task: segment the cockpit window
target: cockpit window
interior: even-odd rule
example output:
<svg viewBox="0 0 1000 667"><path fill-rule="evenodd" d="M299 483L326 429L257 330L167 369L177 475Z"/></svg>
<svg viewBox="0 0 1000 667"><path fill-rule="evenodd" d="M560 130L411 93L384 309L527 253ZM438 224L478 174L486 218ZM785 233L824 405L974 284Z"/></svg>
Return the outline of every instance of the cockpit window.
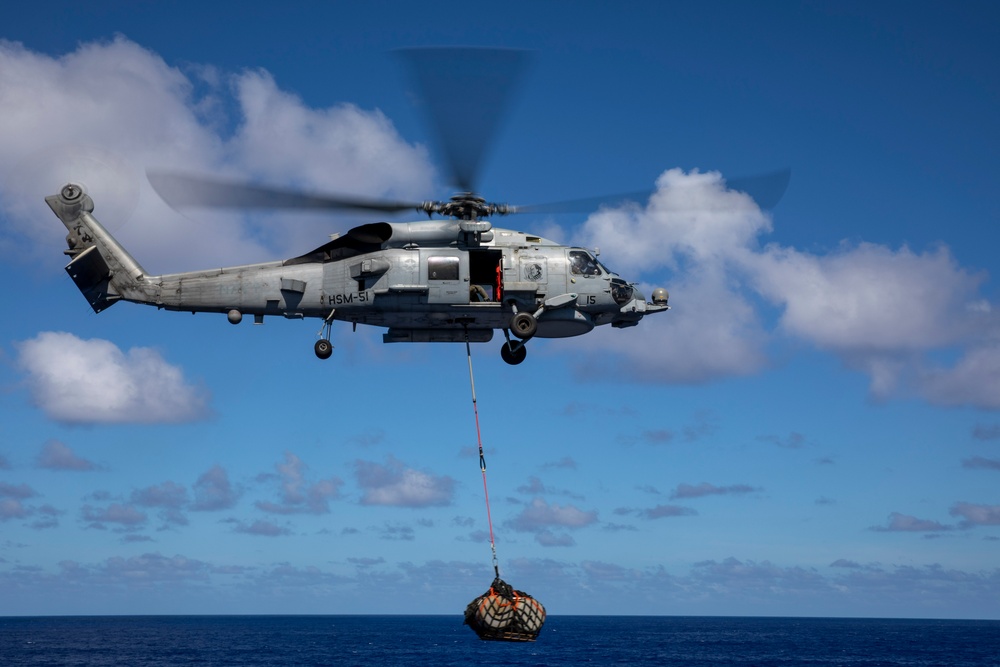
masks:
<svg viewBox="0 0 1000 667"><path fill-rule="evenodd" d="M571 273L575 275L593 276L597 276L601 274L600 266L597 260L588 252L580 250L574 250L569 252L569 256Z"/></svg>

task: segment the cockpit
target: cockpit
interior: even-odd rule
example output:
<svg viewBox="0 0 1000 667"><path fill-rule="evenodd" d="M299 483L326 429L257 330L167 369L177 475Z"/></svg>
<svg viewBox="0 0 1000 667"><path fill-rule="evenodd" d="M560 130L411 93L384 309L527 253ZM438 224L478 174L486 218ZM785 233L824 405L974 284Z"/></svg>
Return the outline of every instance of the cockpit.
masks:
<svg viewBox="0 0 1000 667"><path fill-rule="evenodd" d="M570 270L573 275L592 276L590 277L602 275L602 265L590 252L582 250L570 250L568 254L570 266Z"/></svg>

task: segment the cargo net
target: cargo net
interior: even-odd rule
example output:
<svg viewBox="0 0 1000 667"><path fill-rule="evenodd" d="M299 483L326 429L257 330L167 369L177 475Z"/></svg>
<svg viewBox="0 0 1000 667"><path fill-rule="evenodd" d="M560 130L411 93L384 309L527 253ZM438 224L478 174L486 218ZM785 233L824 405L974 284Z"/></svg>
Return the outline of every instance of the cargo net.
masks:
<svg viewBox="0 0 1000 667"><path fill-rule="evenodd" d="M515 590L498 576L491 585L489 591L473 600L466 608L464 622L483 640L514 641L535 641L547 616L542 604L522 591Z"/></svg>

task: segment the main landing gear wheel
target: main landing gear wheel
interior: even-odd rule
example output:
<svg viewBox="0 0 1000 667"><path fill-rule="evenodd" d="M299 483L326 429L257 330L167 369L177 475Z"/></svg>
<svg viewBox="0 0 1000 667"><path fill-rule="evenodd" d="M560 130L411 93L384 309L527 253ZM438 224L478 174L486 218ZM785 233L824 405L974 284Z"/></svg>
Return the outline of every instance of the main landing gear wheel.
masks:
<svg viewBox="0 0 1000 667"><path fill-rule="evenodd" d="M517 365L525 360L527 352L525 345L521 342L517 341L508 341L503 344L501 348L501 358L508 364L513 365Z"/></svg>
<svg viewBox="0 0 1000 667"><path fill-rule="evenodd" d="M321 339L315 343L314 349L316 356L320 359L328 359L332 354L333 350L333 346L329 340Z"/></svg>
<svg viewBox="0 0 1000 667"><path fill-rule="evenodd" d="M535 335L538 325L537 320L532 314L525 312L519 312L512 317L510 325L510 330L519 338L526 341Z"/></svg>

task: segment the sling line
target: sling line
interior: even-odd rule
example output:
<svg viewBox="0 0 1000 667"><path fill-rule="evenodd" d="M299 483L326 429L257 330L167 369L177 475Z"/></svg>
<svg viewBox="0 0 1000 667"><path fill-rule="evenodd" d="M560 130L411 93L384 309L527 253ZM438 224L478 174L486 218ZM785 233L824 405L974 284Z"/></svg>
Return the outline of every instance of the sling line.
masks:
<svg viewBox="0 0 1000 667"><path fill-rule="evenodd" d="M471 350L467 326L465 332L465 340L467 353L473 409L474 413L478 448L479 452L479 461L483 479L484 494L485 498L493 565L496 577L499 578L499 571L490 508L486 474L486 465L481 437L472 361Z"/></svg>

